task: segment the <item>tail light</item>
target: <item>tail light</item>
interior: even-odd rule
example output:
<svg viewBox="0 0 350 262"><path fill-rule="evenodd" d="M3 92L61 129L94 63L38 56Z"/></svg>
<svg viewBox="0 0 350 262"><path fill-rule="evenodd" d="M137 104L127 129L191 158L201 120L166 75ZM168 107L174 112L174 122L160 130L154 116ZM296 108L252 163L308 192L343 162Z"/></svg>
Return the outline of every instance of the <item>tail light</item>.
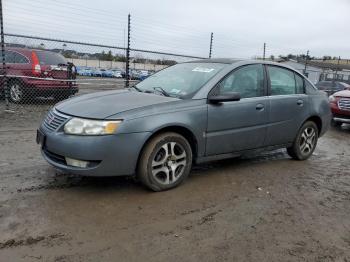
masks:
<svg viewBox="0 0 350 262"><path fill-rule="evenodd" d="M35 51L32 51L32 72L34 75L38 75L41 74L41 68L37 54L36 55Z"/></svg>

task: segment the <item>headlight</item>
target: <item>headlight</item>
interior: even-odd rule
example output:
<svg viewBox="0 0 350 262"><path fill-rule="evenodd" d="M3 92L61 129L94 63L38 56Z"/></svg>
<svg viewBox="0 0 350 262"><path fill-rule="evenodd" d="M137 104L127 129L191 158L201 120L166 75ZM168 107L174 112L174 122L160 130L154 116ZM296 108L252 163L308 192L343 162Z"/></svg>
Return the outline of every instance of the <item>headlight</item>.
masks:
<svg viewBox="0 0 350 262"><path fill-rule="evenodd" d="M329 102L331 102L331 103L336 101L336 98L332 95L330 96L329 97Z"/></svg>
<svg viewBox="0 0 350 262"><path fill-rule="evenodd" d="M73 118L67 122L64 127L64 131L66 134L83 135L103 135L114 134L118 128L119 124L122 122L121 120L109 121L90 120L86 119L77 118Z"/></svg>

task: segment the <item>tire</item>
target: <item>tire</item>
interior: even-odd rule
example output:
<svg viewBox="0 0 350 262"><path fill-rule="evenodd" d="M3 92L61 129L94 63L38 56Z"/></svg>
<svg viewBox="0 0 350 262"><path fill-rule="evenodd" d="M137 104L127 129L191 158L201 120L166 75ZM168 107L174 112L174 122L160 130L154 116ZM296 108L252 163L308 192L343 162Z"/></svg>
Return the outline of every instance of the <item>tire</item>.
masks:
<svg viewBox="0 0 350 262"><path fill-rule="evenodd" d="M161 191L170 189L175 187L182 183L188 176L191 170L192 162L192 152L191 147L187 140L182 136L176 133L171 132L167 132L158 135L151 139L146 145L142 151L137 170L137 175L140 180L145 186L154 191Z"/></svg>
<svg viewBox="0 0 350 262"><path fill-rule="evenodd" d="M9 98L10 102L15 103L20 103L24 102L26 98L26 94L24 88L23 89L23 84L19 81L9 81L8 86L8 90Z"/></svg>
<svg viewBox="0 0 350 262"><path fill-rule="evenodd" d="M317 144L318 136L319 131L317 125L312 121L306 121L300 129L291 147L287 148L287 152L293 159L298 160L305 160L309 158L311 156L315 149Z"/></svg>

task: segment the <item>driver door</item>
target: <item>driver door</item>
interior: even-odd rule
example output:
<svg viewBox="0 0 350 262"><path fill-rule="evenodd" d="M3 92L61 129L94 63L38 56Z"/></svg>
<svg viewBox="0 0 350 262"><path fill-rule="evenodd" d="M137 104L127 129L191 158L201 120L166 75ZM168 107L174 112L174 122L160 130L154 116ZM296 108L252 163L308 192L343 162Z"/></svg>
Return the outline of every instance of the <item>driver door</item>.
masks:
<svg viewBox="0 0 350 262"><path fill-rule="evenodd" d="M206 154L207 156L234 152L263 147L267 131L269 107L268 97L266 95L266 83L264 69L261 64L253 64L240 67L229 74L211 91L209 95L222 95L228 92L239 92L241 97L240 101L225 102L217 104L208 104L208 120L206 136Z"/></svg>

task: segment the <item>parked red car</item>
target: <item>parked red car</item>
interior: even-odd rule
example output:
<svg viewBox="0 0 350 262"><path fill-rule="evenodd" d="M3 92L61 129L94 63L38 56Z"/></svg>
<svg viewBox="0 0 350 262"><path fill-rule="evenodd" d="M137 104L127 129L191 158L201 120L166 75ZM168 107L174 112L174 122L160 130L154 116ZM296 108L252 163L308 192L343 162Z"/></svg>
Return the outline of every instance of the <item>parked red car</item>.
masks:
<svg viewBox="0 0 350 262"><path fill-rule="evenodd" d="M350 123L350 90L344 90L335 93L329 97L330 104L333 116L333 118L332 123L337 126L341 125L343 123Z"/></svg>
<svg viewBox="0 0 350 262"><path fill-rule="evenodd" d="M7 47L5 50L6 73L8 77L7 80L8 91L10 102L19 103L30 98L34 99L38 97L53 97L58 100L62 100L78 92L78 88L75 82L67 81L61 81L75 79L75 68L72 64L68 63L64 57L60 54L50 51L25 48L13 48ZM1 81L0 89L0 93L4 93L4 81Z"/></svg>

